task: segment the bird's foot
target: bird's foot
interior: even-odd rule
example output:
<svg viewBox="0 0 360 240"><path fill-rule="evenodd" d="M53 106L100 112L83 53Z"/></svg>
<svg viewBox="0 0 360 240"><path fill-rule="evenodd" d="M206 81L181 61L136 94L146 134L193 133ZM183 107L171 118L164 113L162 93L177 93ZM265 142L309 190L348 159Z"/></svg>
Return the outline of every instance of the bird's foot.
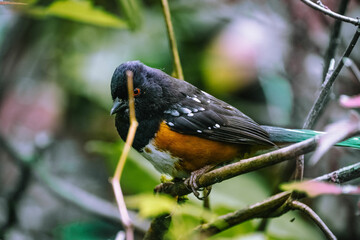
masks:
<svg viewBox="0 0 360 240"><path fill-rule="evenodd" d="M199 200L202 200L209 196L209 195L211 191L211 186L204 187L207 189L205 196L200 196L200 193L197 191L202 189L198 186L198 178L207 172L214 168L214 166L208 165L204 167L200 169L196 170L192 172L191 173L190 177L185 180L184 182L187 186L194 194Z"/></svg>

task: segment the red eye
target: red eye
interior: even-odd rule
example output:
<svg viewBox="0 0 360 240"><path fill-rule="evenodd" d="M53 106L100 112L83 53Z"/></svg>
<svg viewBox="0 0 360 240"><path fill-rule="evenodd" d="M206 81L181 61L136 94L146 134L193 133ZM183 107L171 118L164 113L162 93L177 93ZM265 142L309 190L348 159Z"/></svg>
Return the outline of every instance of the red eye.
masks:
<svg viewBox="0 0 360 240"><path fill-rule="evenodd" d="M135 88L133 93L134 95L134 97L139 96L141 92L139 88Z"/></svg>

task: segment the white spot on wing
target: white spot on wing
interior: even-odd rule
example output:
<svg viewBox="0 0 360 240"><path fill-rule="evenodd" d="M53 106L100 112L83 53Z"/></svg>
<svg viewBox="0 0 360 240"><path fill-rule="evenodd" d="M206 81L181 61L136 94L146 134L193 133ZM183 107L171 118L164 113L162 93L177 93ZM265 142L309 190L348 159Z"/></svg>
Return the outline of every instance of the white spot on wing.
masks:
<svg viewBox="0 0 360 240"><path fill-rule="evenodd" d="M202 131L201 130L197 130L198 133L202 133Z"/></svg>
<svg viewBox="0 0 360 240"><path fill-rule="evenodd" d="M180 116L180 114L177 110L173 109L169 109L171 110L167 110L163 113L169 114L175 117Z"/></svg>
<svg viewBox="0 0 360 240"><path fill-rule="evenodd" d="M166 123L170 126L174 126L174 123L170 122Z"/></svg>
<svg viewBox="0 0 360 240"><path fill-rule="evenodd" d="M187 108L181 108L178 110L182 113L186 114L191 113L191 110Z"/></svg>
<svg viewBox="0 0 360 240"><path fill-rule="evenodd" d="M202 107L201 107L197 109L200 111L204 111L206 109Z"/></svg>
<svg viewBox="0 0 360 240"><path fill-rule="evenodd" d="M220 125L219 124L215 124L214 128L220 128Z"/></svg>
<svg viewBox="0 0 360 240"><path fill-rule="evenodd" d="M189 113L186 115L190 117L193 116L195 115L192 113Z"/></svg>
<svg viewBox="0 0 360 240"><path fill-rule="evenodd" d="M192 100L197 101L195 102L201 103L201 102L197 97L193 97Z"/></svg>

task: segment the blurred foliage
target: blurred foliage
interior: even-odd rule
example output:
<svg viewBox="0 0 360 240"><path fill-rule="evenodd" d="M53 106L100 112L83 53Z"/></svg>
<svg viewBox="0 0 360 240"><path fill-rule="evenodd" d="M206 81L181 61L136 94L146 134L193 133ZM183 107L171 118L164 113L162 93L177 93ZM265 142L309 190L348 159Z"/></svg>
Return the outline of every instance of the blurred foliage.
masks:
<svg viewBox="0 0 360 240"><path fill-rule="evenodd" d="M91 2L87 1L72 1L56 1L47 7L33 7L28 9L28 13L34 16L43 18L47 16L52 16L61 17L65 19L78 21L83 23L92 24L100 26L111 27L123 28L127 27L127 23L123 20L116 17L110 14L105 11L98 9L91 5Z"/></svg>
<svg viewBox="0 0 360 240"><path fill-rule="evenodd" d="M37 0L29 2L28 6L0 7L0 130L23 156L30 155L43 146L48 146L44 151L52 173L112 202L114 198L106 178L112 175L123 145L116 132L113 117L109 115L111 101L109 85L113 70L122 62L136 59L171 74L172 63L165 26L159 1L120 0L64 1ZM169 2L185 76L188 81L237 107L257 121L264 124L300 127L321 82L322 58L328 42L328 35L332 20L308 8L299 1L253 1L178 0ZM261 201L272 193L281 177L283 168L276 166L253 173L246 174L214 186L211 196L212 213L206 212L191 194L187 203L177 206L175 200L151 195L153 188L159 183L160 176L148 162L133 150L126 165L121 184L126 195L127 204L147 218L169 211L173 216L168 238L178 239L201 222ZM55 199L36 178L31 178L15 210L14 219L19 216L6 233L6 239L114 239L120 227L117 223L102 220L63 201ZM265 232L256 233L259 220L248 221L215 236L210 239L323 239L323 235L314 224L293 212L270 221ZM313 200L319 213L340 238L359 236L358 221L355 217L356 198L338 198L334 200ZM21 171L4 153L0 152L0 202L4 202L21 176ZM359 160L356 156L338 149L330 153L327 161L306 169L306 174L311 178ZM334 96L359 94L359 82L349 71L344 70L334 89ZM344 117L346 110L333 102L316 128ZM345 25L340 46L340 53L354 30ZM358 2L352 1L348 15L356 15L360 10ZM4 217L10 208L5 204L0 204L0 215ZM336 9L338 1L332 0L326 2L331 9ZM353 54L353 63L359 65L359 54ZM7 220L0 217L0 224Z"/></svg>

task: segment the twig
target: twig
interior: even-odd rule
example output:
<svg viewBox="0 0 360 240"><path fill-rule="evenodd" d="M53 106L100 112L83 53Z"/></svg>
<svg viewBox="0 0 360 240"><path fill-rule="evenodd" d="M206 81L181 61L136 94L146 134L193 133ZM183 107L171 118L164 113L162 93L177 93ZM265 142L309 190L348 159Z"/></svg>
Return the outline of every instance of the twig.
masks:
<svg viewBox="0 0 360 240"><path fill-rule="evenodd" d="M289 210L286 204L291 203L291 200L284 204L289 198L292 193L287 191L275 195L267 199L260 203L255 204L241 210L236 211L219 217L219 218L212 222L199 227L195 230L204 232L204 234L213 235L220 232L232 227L225 224L230 223L234 226L251 219L262 217L264 218L273 217L279 216ZM359 178L360 176L360 163L356 163L356 164L349 166L313 179L315 181L330 181L338 183L342 183ZM299 194L299 198L307 197L305 194ZM270 209L274 214L267 214ZM279 209L278 209L272 207L279 206Z"/></svg>
<svg viewBox="0 0 360 240"><path fill-rule="evenodd" d="M173 58L174 64L174 74L176 78L184 80L184 77L182 69L179 55L176 41L170 13L168 2L167 0L161 0L164 15L168 34L170 46L172 51Z"/></svg>
<svg viewBox="0 0 360 240"><path fill-rule="evenodd" d="M44 165L41 156L27 158L20 156L4 137L0 133L0 147L4 149L11 159L18 164L25 165L33 172L35 177L43 183L51 192L73 204L87 211L92 214L117 222L120 221L116 206L111 203L96 196L58 177L51 175ZM147 225L145 221L144 224L139 222L135 222L135 228L145 233ZM136 213L129 211L132 220L136 218ZM36 163L34 164L27 164L29 163Z"/></svg>
<svg viewBox="0 0 360 240"><path fill-rule="evenodd" d="M146 233L144 237L144 240L153 240L164 239L164 236L167 232L171 222L171 215L169 214L165 214L155 218L151 223L150 227Z"/></svg>
<svg viewBox="0 0 360 240"><path fill-rule="evenodd" d="M206 187L214 184L231 178L238 175L257 170L261 168L285 161L286 160L292 159L297 156L313 151L316 147L318 142L318 137L313 137L315 138L308 139L302 142L294 144L284 148L280 149L264 154L247 159L242 160L213 170L206 173L199 177L197 182L199 187ZM184 182L178 182L174 183L164 183L160 189L165 193L175 196L177 195L180 196L188 194L192 191L188 189L188 188Z"/></svg>
<svg viewBox="0 0 360 240"><path fill-rule="evenodd" d="M58 177L49 174L49 170L45 168L45 166L36 164L34 167L35 176L53 193L71 203L89 212L90 213L115 222L120 222L119 215L117 211L117 207L113 204L74 185ZM136 221L133 223L136 229L140 231L145 232L147 227L147 223L142 224ZM129 210L129 214L133 220L136 218L136 213ZM40 158L38 162L42 162Z"/></svg>
<svg viewBox="0 0 360 240"><path fill-rule="evenodd" d="M324 181L336 183L340 184L357 178L360 178L360 162L355 164L354 164L340 169L316 178L313 180L318 181Z"/></svg>
<svg viewBox="0 0 360 240"><path fill-rule="evenodd" d="M241 223L251 219L258 218L273 217L281 213L276 211L278 209L283 205L290 196L291 192L287 191L288 192L283 192L275 195L267 199L262 202L254 204L246 208L221 216L217 219L211 223L205 224L197 228L196 231L200 231L202 235L203 234L207 236L211 236L215 234L223 231Z"/></svg>
<svg viewBox="0 0 360 240"><path fill-rule="evenodd" d="M331 59L333 59L335 55L336 50L340 40L339 37L341 29L342 23L344 21L337 19L334 24L331 31L329 44L327 49L325 53L324 60L323 77L323 81L325 81L327 72L329 68ZM349 0L342 0L340 3L339 7L338 12L343 15L345 12L349 2Z"/></svg>
<svg viewBox="0 0 360 240"><path fill-rule="evenodd" d="M6 215L6 222L0 226L0 239L4 238L3 234L4 235L7 229L11 228L12 226L16 224L17 220L16 207L18 203L21 199L23 195L29 184L31 176L31 170L28 163L32 162L30 160L21 158L16 151L5 139L1 133L0 135L0 149L3 149L6 154L14 161L19 170L19 175L18 180L14 186L12 186L12 192L4 197L8 206L8 210Z"/></svg>
<svg viewBox="0 0 360 240"><path fill-rule="evenodd" d="M307 5L311 7L316 10L320 11L325 14L336 19L353 24L359 27L360 23L359 19L353 18L336 13L327 8L324 7L309 0L300 0L303 2Z"/></svg>
<svg viewBox="0 0 360 240"><path fill-rule="evenodd" d="M129 152L134 139L138 123L135 116L135 108L133 92L133 74L131 71L127 71L127 81L129 101L130 114L130 125L129 130L123 151L121 155L115 171L115 173L111 181L119 210L121 216L121 220L126 229L126 240L134 240L133 232L133 228L132 223L127 210L121 188L120 183L121 175Z"/></svg>
<svg viewBox="0 0 360 240"><path fill-rule="evenodd" d="M343 61L344 61L344 65L349 68L350 68L353 73L354 74L356 78L359 82L360 84L360 71L359 69L355 64L350 58L344 58Z"/></svg>
<svg viewBox="0 0 360 240"><path fill-rule="evenodd" d="M304 128L311 128L319 117L321 111L324 107L328 101L328 97L332 86L334 82L341 70L344 65L344 61L343 60L344 58L348 58L353 49L357 42L360 35L360 27L358 27L351 41L335 69L329 78L325 80L320 89L320 93L318 94L317 98L308 115L304 124Z"/></svg>
<svg viewBox="0 0 360 240"><path fill-rule="evenodd" d="M312 219L315 223L323 232L326 235L327 239L335 240L337 239L336 237L322 220L310 207L298 201L294 200L287 203L287 204L290 208L294 210L298 210L304 213Z"/></svg>

